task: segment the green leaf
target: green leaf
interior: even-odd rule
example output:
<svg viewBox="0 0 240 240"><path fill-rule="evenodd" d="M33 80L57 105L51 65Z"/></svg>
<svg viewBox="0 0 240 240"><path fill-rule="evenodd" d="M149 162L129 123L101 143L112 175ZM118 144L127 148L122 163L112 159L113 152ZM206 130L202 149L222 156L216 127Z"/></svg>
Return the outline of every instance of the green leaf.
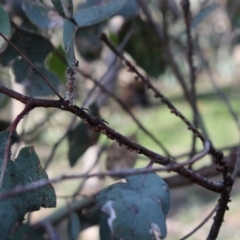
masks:
<svg viewBox="0 0 240 240"><path fill-rule="evenodd" d="M83 27L92 25L103 21L111 17L115 14L123 7L126 2L126 0L117 0L119 1L113 0L107 0L109 1L104 0L106 1L101 1L101 4L97 4L93 1L92 1L95 5L88 7L78 9L74 14L73 17L77 23L79 27Z"/></svg>
<svg viewBox="0 0 240 240"><path fill-rule="evenodd" d="M141 67L150 75L157 78L160 74L164 73L167 66L166 62L162 54L164 46L160 44L157 36L154 32L149 26L147 22L145 22L139 18L136 22L135 32L128 42L125 47L125 51L129 53L134 59L140 67ZM132 22L127 22L122 28L119 33L119 42L121 42L128 32Z"/></svg>
<svg viewBox="0 0 240 240"><path fill-rule="evenodd" d="M100 134L92 130L86 125L81 121L73 130L69 131L68 136L69 149L68 150L68 157L70 165L73 166L76 164L79 157L83 155L83 154L88 148L96 143L100 135ZM92 115L98 118L100 118L100 116L98 112L98 109L96 109L96 105L92 105L90 108Z"/></svg>
<svg viewBox="0 0 240 240"><path fill-rule="evenodd" d="M74 48L74 40L75 30L75 26L73 22L69 20L65 20L63 27L63 43L65 51L66 57L67 63L68 61L68 65L71 69L73 67L74 57L75 59Z"/></svg>
<svg viewBox="0 0 240 240"><path fill-rule="evenodd" d="M73 13L73 4L72 0L51 0L55 8L61 16L66 17L72 17Z"/></svg>
<svg viewBox="0 0 240 240"><path fill-rule="evenodd" d="M77 240L78 238L79 233L81 230L81 225L80 220L77 214L75 213L71 213L70 216L68 226L68 230L69 240Z"/></svg>
<svg viewBox="0 0 240 240"><path fill-rule="evenodd" d="M18 29L14 35L11 40L35 65L49 81L53 86L56 90L59 86L59 81L57 77L52 73L47 70L44 66L44 62L48 54L54 50L54 48L50 42L46 39L39 35L19 30ZM41 78L41 77L32 70L21 56L9 45L5 50L0 56L0 63L4 65L4 66L13 65L13 69L15 77L15 81L24 85L30 94L40 96L44 96L53 94L52 90L51 90Z"/></svg>
<svg viewBox="0 0 240 240"><path fill-rule="evenodd" d="M2 7L0 4L0 7L0 31L3 35L8 36L10 36L11 30L10 22L9 19L8 15Z"/></svg>
<svg viewBox="0 0 240 240"><path fill-rule="evenodd" d="M22 4L24 10L27 16L32 23L37 26L43 29L47 29L57 27L62 26L63 22L62 16L61 18L58 14L58 13L51 9L47 6L43 4L38 0L33 0L29 1L23 1Z"/></svg>
<svg viewBox="0 0 240 240"><path fill-rule="evenodd" d="M6 199L0 201L0 230L2 239L9 239L14 233L18 227L23 223L24 217L26 213L38 210L42 207L56 207L56 197L55 192L52 186L49 185L44 187L21 194L16 194L16 196ZM46 172L42 168L39 159L33 147L26 147L21 149L17 158L14 162L9 159L4 177L2 188L0 190L0 194L7 192L17 186L23 185L43 179L48 179ZM0 133L0 160L1 166L3 162L5 149L8 138L9 132L5 131Z"/></svg>
<svg viewBox="0 0 240 240"><path fill-rule="evenodd" d="M103 212L109 215L108 224L115 237L127 240L137 239L140 240L149 240L153 239L154 234L157 234L159 238L163 238L167 236L166 221L166 216L169 210L170 202L170 196L168 186L161 177L154 173L126 176L126 183L119 183L111 185L101 191L97 197L97 202Z"/></svg>
<svg viewBox="0 0 240 240"><path fill-rule="evenodd" d="M44 240L42 236L41 236L39 232L38 232L34 229L28 225L27 224L23 224L15 233L13 236L13 240L28 240L32 239L37 240Z"/></svg>
<svg viewBox="0 0 240 240"><path fill-rule="evenodd" d="M62 83L66 84L66 76L67 66L63 60L61 60L62 55L64 57L65 52L64 51L62 47L63 46L59 46L56 50L49 55L49 57L47 61L47 66L49 70L53 72L58 76Z"/></svg>
<svg viewBox="0 0 240 240"><path fill-rule="evenodd" d="M92 26L80 28L77 31L75 37L75 41L76 47L81 56L87 61L91 61L96 60L100 56L103 45L101 39L100 41L99 36L105 26L105 23L100 23Z"/></svg>

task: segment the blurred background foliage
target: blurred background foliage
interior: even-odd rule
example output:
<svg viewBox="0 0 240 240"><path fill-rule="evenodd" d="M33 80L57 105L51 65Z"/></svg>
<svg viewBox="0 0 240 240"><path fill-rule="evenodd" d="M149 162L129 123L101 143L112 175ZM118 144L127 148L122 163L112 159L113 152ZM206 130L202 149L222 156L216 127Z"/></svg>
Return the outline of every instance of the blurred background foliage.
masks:
<svg viewBox="0 0 240 240"><path fill-rule="evenodd" d="M156 87L169 98L188 119L193 119L191 103L184 92L182 85L175 76L168 56L169 50L179 69L189 92L191 88L187 58L186 30L182 11L178 0L168 0L167 20L168 43L161 42L135 0L130 0L118 9L110 8L98 19L92 19L81 22L82 16L79 12L92 6L100 6L108 1L100 0L83 1L74 2L75 15L82 24L76 31L74 39L75 52L80 71L77 75L77 89L75 93L75 104L82 107L89 108L92 114L108 122L109 126L121 133L128 136L148 148L166 156L166 152L138 126L129 114L130 111L148 131L154 135L177 161L186 161L192 150L192 134L181 121L171 114L167 108L150 94L141 82L135 80L133 74L118 61L114 55L98 38L101 33L106 32L110 38L138 67L143 74L149 77ZM199 127L207 133L209 139L228 156L239 144L240 125L239 121L240 111L240 3L236 0L203 0L199 1L191 0L192 19L191 26L197 79L196 84L196 96L198 109L203 120ZM36 109L25 118L17 129L21 141L15 145L14 157L21 146L34 145L37 153L50 178L59 175L85 172L92 173L105 170L147 166L148 161L145 157L124 150L113 143L104 136L88 130L83 122L66 113L52 109ZM1 5L8 14L11 22L11 40L42 72L59 92L63 95L65 90L67 65L62 40L63 18L55 11L51 1L15 0L0 0ZM46 235L55 234L61 239L100 240L98 232L100 216L94 204L93 197L103 187L116 180L109 178L102 179L92 178L87 180L73 180L54 185L57 196L57 209L43 210L29 214L25 220L34 226L35 230L24 225L29 236L36 236L41 229L48 229L43 237L49 239ZM177 239L188 233L212 210L218 196L195 186L181 186L175 187L170 185L172 200L168 221L168 239ZM27 95L47 98L54 98L51 91L27 65L12 48L1 40L0 67L0 83ZM220 233L219 239L239 239L238 217L240 213L237 203L240 199L238 178L234 186L231 206ZM0 118L0 128L4 130L23 108L21 104L0 94L1 113ZM164 34L163 6L161 0L147 0L154 22ZM207 234L211 224L211 220L189 239L203 239ZM207 157L192 166L194 170L210 166L213 162ZM93 80L97 81L106 89L114 94L113 98L97 87ZM197 141L194 152L201 150L201 143ZM163 173L162 177L171 178L174 173ZM20 236L23 228L19 228L17 239L28 239ZM214 171L211 175L215 181L219 178ZM43 223L51 223L50 230ZM129 111L124 110L123 104Z"/></svg>

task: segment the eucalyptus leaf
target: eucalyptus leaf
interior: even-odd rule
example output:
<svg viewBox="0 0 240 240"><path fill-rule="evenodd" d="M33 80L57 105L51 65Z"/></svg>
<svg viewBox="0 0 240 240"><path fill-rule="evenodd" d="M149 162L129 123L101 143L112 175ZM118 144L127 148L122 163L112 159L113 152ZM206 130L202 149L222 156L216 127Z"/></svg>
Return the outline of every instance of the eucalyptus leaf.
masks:
<svg viewBox="0 0 240 240"><path fill-rule="evenodd" d="M13 36L11 40L13 44L23 52L35 65L38 69L49 81L56 90L59 86L59 81L57 77L52 73L47 70L44 65L44 62L48 54L54 50L53 46L48 40L37 34L26 32L19 29ZM13 72L15 76L15 81L24 85L28 91L31 95L44 96L53 94L53 91L46 84L37 73L33 71L26 62L19 54L18 52L14 50L11 46L8 46L0 56L0 63L4 66L8 66L13 65Z"/></svg>
<svg viewBox="0 0 240 240"><path fill-rule="evenodd" d="M27 16L32 23L37 26L43 29L47 29L62 26L63 24L63 20L61 16L55 11L47 6L41 3L40 1L36 0L33 0L29 1L23 1L22 4L24 10Z"/></svg>
<svg viewBox="0 0 240 240"><path fill-rule="evenodd" d="M67 63L68 61L68 65L71 69L73 67L74 59L75 59L74 48L74 42L75 30L75 26L73 22L69 20L65 20L63 27L63 43L65 51L66 57Z"/></svg>
<svg viewBox="0 0 240 240"><path fill-rule="evenodd" d="M38 189L37 189L21 194L16 194L15 196L0 201L0 225L1 239L10 239L11 237L22 223L24 219L25 213L32 212L38 210L42 207L46 207L47 208L56 206L56 196L53 188L50 184L46 186ZM49 179L46 173L41 166L39 159L35 151L33 146L30 147L26 147L21 149L16 160L14 162L9 159L7 165L6 171L4 176L2 188L0 190L0 194L7 192L17 186L23 185L43 179ZM0 133L0 165L2 166L4 157L5 149L8 140L9 132L5 131ZM16 138L15 136L12 140L12 145Z"/></svg>
<svg viewBox="0 0 240 240"><path fill-rule="evenodd" d="M136 0L128 0L122 8L118 11L116 15L120 15L127 19L132 18L137 16L139 12L139 9L138 4Z"/></svg>
<svg viewBox="0 0 240 240"><path fill-rule="evenodd" d="M16 78L15 76L15 81L24 85L28 93L33 96L45 96L52 95L54 94L52 90L46 84L43 80L40 75L35 72L31 70L27 70L27 66L24 60L17 60L14 64L13 68ZM46 67L41 64L36 64L37 68L51 84L58 92L59 84L59 80L55 74L46 69ZM21 70L26 69L26 72Z"/></svg>
<svg viewBox="0 0 240 240"><path fill-rule="evenodd" d="M8 37L9 37L11 32L11 28L9 19L8 15L2 7L0 4L0 32L4 35Z"/></svg>
<svg viewBox="0 0 240 240"><path fill-rule="evenodd" d="M47 39L38 34L32 33L27 32L22 30L17 30L11 39L11 42L29 58L33 63L37 62L38 63L43 63L48 53L49 53L54 50L54 48L50 41ZM10 46L8 46L0 56L0 63L4 65L5 66L9 65L17 59L21 59L22 58L18 52Z"/></svg>
<svg viewBox="0 0 240 240"><path fill-rule="evenodd" d="M55 8L61 16L69 18L72 17L73 13L73 1L71 0L51 0Z"/></svg>
<svg viewBox="0 0 240 240"><path fill-rule="evenodd" d="M104 3L100 4L97 4L93 6L84 8L80 8L74 13L73 17L77 23L79 27L84 27L92 25L103 21L111 17L115 14L123 7L127 0L117 0L119 1L113 0L110 0L106 1L101 1Z"/></svg>
<svg viewBox="0 0 240 240"><path fill-rule="evenodd" d="M97 197L97 202L103 212L105 212L109 217L107 221L110 228L115 237L124 239L125 240L132 240L136 239L141 240L149 240L154 239L154 235L162 239L166 237L167 233L166 222L166 216L169 210L170 204L170 196L168 186L161 177L154 173L150 173L148 174L134 175L125 177L126 183L121 182L116 184L111 185L101 191Z"/></svg>
<svg viewBox="0 0 240 240"><path fill-rule="evenodd" d="M111 232L110 228L109 228L107 220L109 216L103 212L102 211L100 218L99 227L99 231L100 239L103 240L121 240L118 238L114 237L112 233Z"/></svg>

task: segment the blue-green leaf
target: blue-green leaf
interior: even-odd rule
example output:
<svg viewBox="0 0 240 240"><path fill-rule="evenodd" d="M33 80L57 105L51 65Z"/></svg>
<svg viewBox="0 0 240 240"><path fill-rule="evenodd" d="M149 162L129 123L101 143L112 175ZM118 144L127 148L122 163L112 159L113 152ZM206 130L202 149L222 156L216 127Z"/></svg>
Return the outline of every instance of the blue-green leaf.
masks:
<svg viewBox="0 0 240 240"><path fill-rule="evenodd" d="M137 16L139 12L139 8L137 3L136 0L128 0L125 4L120 10L120 11L117 12L117 15L120 15L127 19L134 17L136 17Z"/></svg>
<svg viewBox="0 0 240 240"><path fill-rule="evenodd" d="M20 83L24 85L28 93L33 96L46 96L55 94L53 92L46 84L42 79L40 75L35 73L35 72L30 70L25 72L21 71L22 70L26 67L26 63L22 60L18 60L14 63L13 70L14 68L15 77L15 81ZM58 92L59 88L59 80L56 75L48 70L47 70L45 66L40 64L36 64L36 65L38 69L51 84Z"/></svg>
<svg viewBox="0 0 240 240"><path fill-rule="evenodd" d="M47 70L44 65L44 62L48 54L54 50L53 45L46 39L39 35L27 32L20 30L18 30L13 36L11 40L36 66L49 81L56 90L59 86L59 81L57 77L52 73ZM15 77L15 81L22 84L26 87L30 94L34 95L43 96L49 95L53 94L52 90L48 87L38 74L35 73L21 57L10 45L5 50L1 55L0 59L0 63L5 66L13 65L13 70Z"/></svg>
<svg viewBox="0 0 240 240"><path fill-rule="evenodd" d="M100 5L100 4L89 7L83 8L78 9L74 14L73 16L79 27L89 26L103 21L111 17L115 14L123 7L126 2L126 0L110 0L102 2L104 3Z"/></svg>
<svg viewBox="0 0 240 240"><path fill-rule="evenodd" d="M149 240L154 239L153 237L157 235L161 239L167 236L166 220L166 216L169 210L170 202L170 196L168 186L161 177L154 173L146 174L126 176L126 183L119 183L111 185L101 191L97 197L97 202L103 212L109 215L108 224L115 237L127 240L137 239L140 240Z"/></svg>
<svg viewBox="0 0 240 240"><path fill-rule="evenodd" d="M11 237L19 226L23 223L24 217L26 213L31 212L38 210L42 207L46 207L47 208L56 206L56 196L53 188L50 184L44 187L21 194L16 194L15 196L0 201L0 225L1 239L11 239ZM33 146L30 147L26 147L21 149L17 158L14 162L9 159L7 164L7 168L4 177L2 186L0 190L0 195L5 193L17 186L23 185L43 179L49 179L46 173L41 166L39 159L35 151ZM2 166L6 144L8 139L9 134L8 130L0 133L0 166ZM12 144L15 142L13 140Z"/></svg>
<svg viewBox="0 0 240 240"><path fill-rule="evenodd" d="M8 15L2 7L0 4L0 31L3 35L10 36L11 30L10 23Z"/></svg>
<svg viewBox="0 0 240 240"><path fill-rule="evenodd" d="M78 238L79 233L81 230L81 225L80 220L77 214L75 213L71 213L70 216L68 226L68 230L69 240L77 240Z"/></svg>
<svg viewBox="0 0 240 240"><path fill-rule="evenodd" d="M11 39L12 43L19 49L34 63L43 63L48 53L54 50L54 48L50 41L40 35L31 33L21 30L17 30ZM10 46L8 46L2 54L1 52L0 63L6 66L12 62L17 59L21 59L22 58L17 51Z"/></svg>
<svg viewBox="0 0 240 240"><path fill-rule="evenodd" d="M65 51L66 57L66 59L70 68L73 67L73 63L75 58L74 49L74 42L75 30L75 26L73 22L69 20L65 20L63 28L63 43Z"/></svg>
<svg viewBox="0 0 240 240"><path fill-rule="evenodd" d="M36 0L32 0L30 1L23 1L22 4L24 10L27 16L32 23L37 26L43 29L47 29L56 27L61 26L62 26L63 22L63 20L61 16L56 12L40 2L41 1Z"/></svg>
<svg viewBox="0 0 240 240"><path fill-rule="evenodd" d="M61 16L69 18L72 17L73 13L73 4L72 0L51 0L55 8Z"/></svg>

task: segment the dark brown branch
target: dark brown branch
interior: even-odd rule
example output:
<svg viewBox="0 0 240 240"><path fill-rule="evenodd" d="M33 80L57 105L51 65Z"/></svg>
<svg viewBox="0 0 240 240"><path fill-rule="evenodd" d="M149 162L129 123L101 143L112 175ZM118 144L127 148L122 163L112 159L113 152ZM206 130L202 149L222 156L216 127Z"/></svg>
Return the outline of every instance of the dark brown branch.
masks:
<svg viewBox="0 0 240 240"><path fill-rule="evenodd" d="M152 151L133 141L112 129L103 122L103 121L92 116L82 109L76 106L69 106L68 102L61 100L53 100L37 99L28 97L24 95L18 93L3 86L0 86L0 92L4 93L10 97L20 101L21 102L27 104L30 100L34 107L41 107L50 108L48 107L57 108L66 111L70 112L79 117L91 128L95 131L104 134L109 138L117 141L120 145L124 145L130 150L146 156L150 159L155 159L155 162L162 165L172 166L176 164L172 159L162 156ZM203 187L212 191L220 193L223 189L222 183L215 183L194 172L183 167L182 167L175 170L174 171L187 178L197 184ZM211 153L213 150L211 147Z"/></svg>
<svg viewBox="0 0 240 240"><path fill-rule="evenodd" d="M64 133L56 142L53 146L51 152L44 165L44 170L46 170L53 159L53 158L58 147L67 136L68 133L70 129L74 124L76 120L76 116L74 116L67 129Z"/></svg>

